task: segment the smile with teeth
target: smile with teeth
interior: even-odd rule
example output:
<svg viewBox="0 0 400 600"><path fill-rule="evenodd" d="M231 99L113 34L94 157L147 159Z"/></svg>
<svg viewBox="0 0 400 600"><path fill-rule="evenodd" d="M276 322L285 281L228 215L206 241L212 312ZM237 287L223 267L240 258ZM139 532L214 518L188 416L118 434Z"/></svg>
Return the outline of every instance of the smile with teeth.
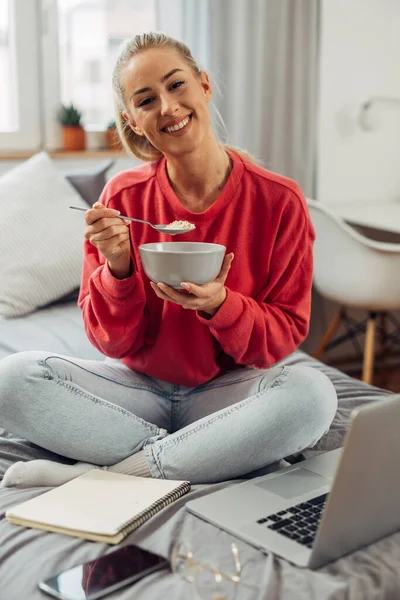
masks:
<svg viewBox="0 0 400 600"><path fill-rule="evenodd" d="M188 124L190 120L190 116L187 117L182 120L182 121L175 125L170 127L165 127L163 130L169 133L171 133L175 131L178 131L182 129Z"/></svg>

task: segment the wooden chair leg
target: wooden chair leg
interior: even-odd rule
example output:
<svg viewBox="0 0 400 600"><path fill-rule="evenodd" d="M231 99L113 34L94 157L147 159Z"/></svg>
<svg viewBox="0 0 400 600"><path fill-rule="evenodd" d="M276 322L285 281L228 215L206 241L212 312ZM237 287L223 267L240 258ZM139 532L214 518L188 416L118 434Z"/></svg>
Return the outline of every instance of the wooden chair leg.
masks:
<svg viewBox="0 0 400 600"><path fill-rule="evenodd" d="M313 356L317 359L321 359L326 347L333 337L339 326L341 321L342 309L340 309L336 314L330 323L325 333L319 346Z"/></svg>
<svg viewBox="0 0 400 600"><path fill-rule="evenodd" d="M376 326L376 314L371 313L367 323L364 348L364 356L363 365L362 380L366 383L371 384L373 375L374 353L375 332Z"/></svg>

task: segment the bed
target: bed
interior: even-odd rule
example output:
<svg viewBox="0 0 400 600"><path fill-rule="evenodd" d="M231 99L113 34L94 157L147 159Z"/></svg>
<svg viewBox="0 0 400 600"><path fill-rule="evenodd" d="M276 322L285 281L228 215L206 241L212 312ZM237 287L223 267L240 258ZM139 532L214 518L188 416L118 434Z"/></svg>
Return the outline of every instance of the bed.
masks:
<svg viewBox="0 0 400 600"><path fill-rule="evenodd" d="M314 572L296 567L274 556L262 553L243 542L188 513L184 506L188 500L238 482L231 481L207 486L194 486L191 492L160 512L123 541L121 545L134 543L168 557L175 541L188 540L191 544L195 558L221 568L227 567L230 553L230 542L236 541L243 567L242 581L234 598L248 600L310 600L378 600L400 598L400 532ZM81 257L77 254L67 260L75 260L67 291L59 286L67 280L58 281L56 276L47 278L48 296L46 302L42 295L27 297L30 291L16 290L19 280L8 281L9 288L4 287L4 281L12 272L1 272L8 246L3 248L0 266L0 358L19 351L39 349L75 356L102 360L102 356L88 341L85 335L80 312L76 304L77 292L72 283L79 283ZM42 600L46 597L37 587L37 582L62 570L113 551L113 547L56 534L17 527L7 523L5 512L9 507L42 493L44 488L24 489L0 488L0 600ZM383 398L391 393L365 384L315 360L299 349L284 360L282 364L304 364L321 370L329 376L336 388L339 400L338 410L330 430L314 449L305 452L306 457L342 446L351 411L354 407ZM8 210L11 190L15 196L12 206L33 206L32 220L39 213L44 201L44 187L48 186L48 209L56 208L53 228L59 226L61 241L68 213L58 205L64 193L65 206L78 203L76 198L70 198L64 185L58 196L53 190L61 183L50 169L48 157L41 157L41 167L35 158L32 183L28 185L26 171L23 177L18 172L5 183L0 180L0 203L4 199L2 211ZM108 596L110 600L193 599L193 586L167 570L152 575L132 586ZM0 427L0 480L8 467L16 461L40 458L67 461L5 431ZM96 198L104 184L106 171L110 164L105 164L95 172L76 174L69 180L90 205ZM29 241L35 250L42 243L43 261L47 260L49 249L46 235L39 236L35 228L35 238ZM39 192L35 197L34 186L39 180L40 169L46 172L39 184ZM31 225L23 232L26 244L33 230ZM75 223L71 222L68 243L70 247ZM0 230L0 248L6 232ZM59 260L65 259L65 251L59 252ZM79 232L77 243L81 246L82 236ZM384 432L377 432L376 444ZM33 262L30 268L32 273L36 266ZM1 319L1 309L6 313Z"/></svg>
<svg viewBox="0 0 400 600"><path fill-rule="evenodd" d="M133 542L167 557L175 540L189 540L197 559L206 560L217 566L223 566L229 558L231 540L236 542L243 565L243 583L239 586L237 598L261 600L308 599L329 600L354 599L367 600L400 598L400 533L395 534L315 572L298 568L272 555L265 555L243 542L188 513L184 508L187 500L238 482L233 481L206 486L195 486L190 493L165 509L124 540L123 545ZM40 600L46 596L37 588L37 581L61 570L110 552L113 548L103 544L88 542L70 537L17 527L9 524L5 518L7 508L42 493L44 489L0 489L0 600ZM103 358L87 341L83 329L80 312L73 297L22 317L0 321L0 358L19 350L41 349L90 358ZM391 393L365 384L315 360L299 349L282 363L310 365L325 372L335 385L339 399L338 411L329 432L314 449L306 452L307 456L340 447L343 443L350 412L355 406L383 398ZM169 572L164 571L152 575L134 585L109 596L110 600L147 599L172 598L176 600L192 597L192 585ZM66 460L0 429L0 479L13 461L39 458Z"/></svg>

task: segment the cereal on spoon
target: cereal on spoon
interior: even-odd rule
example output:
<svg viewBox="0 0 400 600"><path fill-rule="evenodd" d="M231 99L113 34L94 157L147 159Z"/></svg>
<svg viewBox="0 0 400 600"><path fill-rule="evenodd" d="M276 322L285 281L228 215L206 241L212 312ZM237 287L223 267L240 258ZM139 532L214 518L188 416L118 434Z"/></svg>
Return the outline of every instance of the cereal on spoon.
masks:
<svg viewBox="0 0 400 600"><path fill-rule="evenodd" d="M173 230L180 229L190 231L194 229L195 229L195 225L187 221L183 220L177 220L170 223L165 226L165 229L169 229Z"/></svg>

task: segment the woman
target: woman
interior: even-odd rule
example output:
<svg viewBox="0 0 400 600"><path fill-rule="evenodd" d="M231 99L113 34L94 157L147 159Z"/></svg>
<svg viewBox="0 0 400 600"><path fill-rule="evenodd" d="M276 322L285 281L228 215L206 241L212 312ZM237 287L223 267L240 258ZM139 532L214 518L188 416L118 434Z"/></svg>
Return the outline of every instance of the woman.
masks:
<svg viewBox="0 0 400 600"><path fill-rule="evenodd" d="M207 73L200 71L186 46L162 34L149 32L125 43L112 76L117 108L117 126L125 148L148 164L117 175L107 184L98 203L86 213L84 263L79 301L89 341L108 357L104 362L51 355L45 352L26 352L13 355L0 362L0 416L3 427L45 448L79 462L68 466L43 460L14 464L6 473L2 486L55 485L62 483L97 466L124 473L160 478L189 480L193 483L214 482L239 477L314 445L329 428L338 404L332 383L316 369L272 366L295 350L308 334L314 234L302 193L294 182L257 166L235 150L220 145L212 130L208 105L212 92ZM151 283L142 270L137 247L142 243L171 239L141 224L123 222L118 213L162 224L182 219L195 224L196 230L180 236L180 240L222 243L228 251L217 279L203 286L182 281L182 291Z"/></svg>

